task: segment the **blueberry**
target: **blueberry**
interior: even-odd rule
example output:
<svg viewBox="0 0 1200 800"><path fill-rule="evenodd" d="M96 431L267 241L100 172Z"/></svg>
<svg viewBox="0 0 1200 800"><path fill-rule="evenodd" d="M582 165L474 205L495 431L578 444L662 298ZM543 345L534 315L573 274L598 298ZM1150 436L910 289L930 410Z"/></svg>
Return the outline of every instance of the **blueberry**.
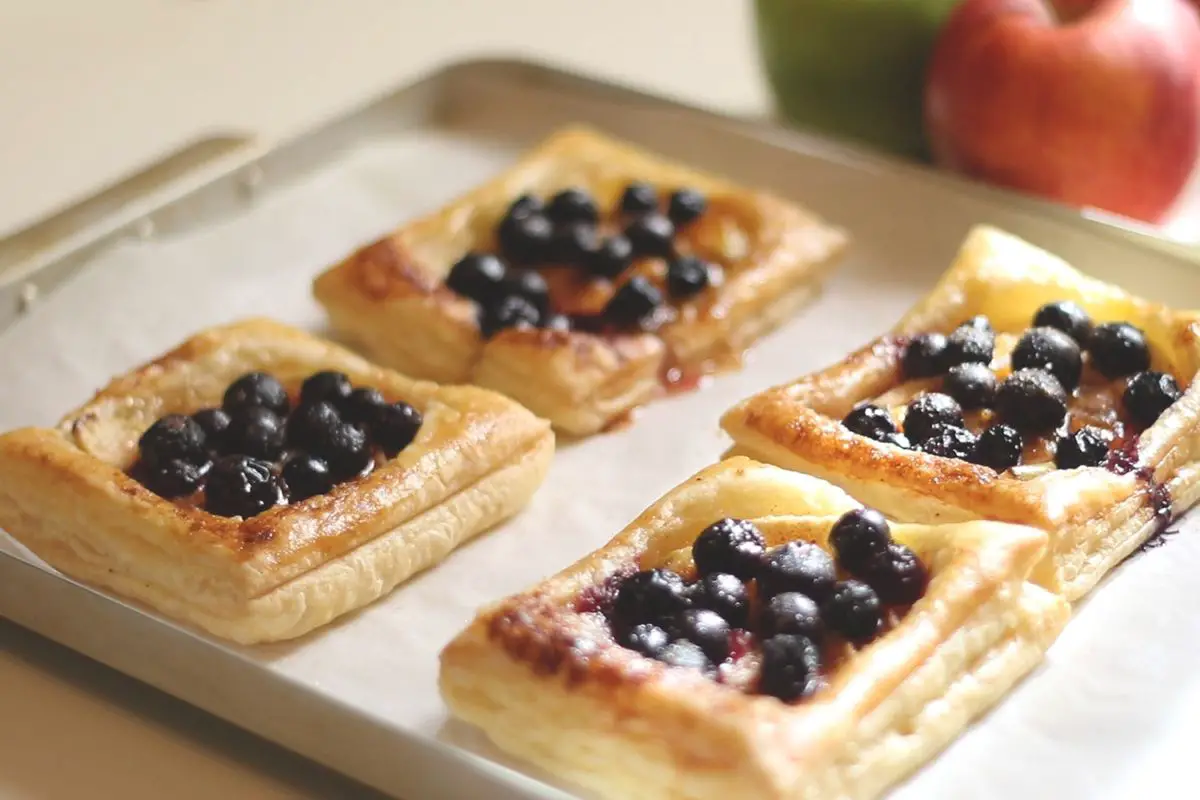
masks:
<svg viewBox="0 0 1200 800"><path fill-rule="evenodd" d="M680 300L689 298L701 292L709 286L711 278L709 265L703 260L694 256L681 256L674 259L668 264L667 277L667 287L672 297Z"/></svg>
<svg viewBox="0 0 1200 800"><path fill-rule="evenodd" d="M286 391L280 382L272 376L262 372L252 372L240 377L229 386L224 394L222 408L232 416L242 409L253 407L262 407L280 416L286 415L289 407L289 400Z"/></svg>
<svg viewBox="0 0 1200 800"><path fill-rule="evenodd" d="M882 630L882 607L879 596L868 584L855 580L848 580L837 585L832 594L822 608L823 618L827 627L834 631L853 644L860 646L872 641Z"/></svg>
<svg viewBox="0 0 1200 800"><path fill-rule="evenodd" d="M670 643L670 638L666 631L659 626L648 623L643 623L634 626L617 639L621 645L649 657L654 658Z"/></svg>
<svg viewBox="0 0 1200 800"><path fill-rule="evenodd" d="M1149 347L1143 331L1124 321L1100 324L1093 329L1088 346L1092 366L1105 377L1112 379L1128 376L1148 369L1150 365Z"/></svg>
<svg viewBox="0 0 1200 800"><path fill-rule="evenodd" d="M640 324L650 317L663 302L661 292L649 280L642 276L634 276L619 288L610 299L603 312L605 318L614 324L621 326L631 326Z"/></svg>
<svg viewBox="0 0 1200 800"><path fill-rule="evenodd" d="M751 522L732 518L724 518L710 525L699 534L693 544L692 555L698 572L702 575L717 573L728 573L743 579L748 579L756 575L766 549L764 537Z"/></svg>
<svg viewBox="0 0 1200 800"><path fill-rule="evenodd" d="M536 305L528 299L519 295L508 295L493 305L483 307L479 316L481 335L489 339L505 329L516 328L537 328L544 318Z"/></svg>
<svg viewBox="0 0 1200 800"><path fill-rule="evenodd" d="M538 196L527 193L519 196L511 203L505 214L505 219L527 216L534 214L544 214L546 209L542 200Z"/></svg>
<svg viewBox="0 0 1200 800"><path fill-rule="evenodd" d="M960 326L947 337L946 346L942 355L943 368L947 368L966 363L977 363L990 364L994 354L995 336L989 325L983 327L987 318L979 317L982 323L972 320Z"/></svg>
<svg viewBox="0 0 1200 800"><path fill-rule="evenodd" d="M342 418L346 421L362 425L368 425L374 422L380 413L380 409L388 403L378 388L362 387L353 390L341 405Z"/></svg>
<svg viewBox="0 0 1200 800"><path fill-rule="evenodd" d="M925 393L920 395L909 404L904 421L904 433L914 445L918 445L932 434L934 426L939 424L960 427L964 426L962 409L958 402L948 395L941 393Z"/></svg>
<svg viewBox="0 0 1200 800"><path fill-rule="evenodd" d="M1104 465L1108 455L1110 438L1103 430L1090 426L1085 426L1074 432L1059 439L1055 454L1055 464L1058 469L1070 469Z"/></svg>
<svg viewBox="0 0 1200 800"><path fill-rule="evenodd" d="M165 463L176 460L194 464L205 464L209 459L206 434L202 426L189 416L177 414L171 414L163 417L152 424L141 436L138 443L141 460L149 464Z"/></svg>
<svg viewBox="0 0 1200 800"><path fill-rule="evenodd" d="M927 438L919 444L918 449L922 452L939 457L963 460L969 460L973 457L977 447L977 437L968 429L961 427L942 424L938 424L933 426Z"/></svg>
<svg viewBox="0 0 1200 800"><path fill-rule="evenodd" d="M305 449L319 448L322 442L328 438L334 429L342 423L342 417L332 403L323 401L302 405L291 414L286 424L286 439L290 446Z"/></svg>
<svg viewBox="0 0 1200 800"><path fill-rule="evenodd" d="M811 542L789 542L767 552L757 575L757 580L760 598L764 600L784 592L800 592L821 603L830 594L836 582L836 568L833 558L823 549Z"/></svg>
<svg viewBox="0 0 1200 800"><path fill-rule="evenodd" d="M388 457L393 457L411 443L416 436L423 422L423 417L417 409L408 403L402 401L380 407L370 427L371 439L381 448Z"/></svg>
<svg viewBox="0 0 1200 800"><path fill-rule="evenodd" d="M192 419L197 423L204 432L206 446L209 451L218 452L223 450L225 433L231 420L230 415L220 408L207 408L199 411L192 415Z"/></svg>
<svg viewBox="0 0 1200 800"><path fill-rule="evenodd" d="M557 313L550 313L542 319L540 327L547 330L566 332L571 330L573 326L571 318L565 314Z"/></svg>
<svg viewBox="0 0 1200 800"><path fill-rule="evenodd" d="M1166 373L1154 371L1143 371L1130 378L1123 394L1123 403L1126 412L1135 425L1142 429L1150 427L1175 402L1181 397L1182 393L1174 377Z"/></svg>
<svg viewBox="0 0 1200 800"><path fill-rule="evenodd" d="M670 197L668 207L668 216L671 222L678 228L684 227L699 218L707 208L707 200L705 196L696 190L688 188L682 188L672 193Z"/></svg>
<svg viewBox="0 0 1200 800"><path fill-rule="evenodd" d="M210 465L208 461L197 463L174 459L139 465L137 479L151 491L164 498L169 499L189 496L198 490Z"/></svg>
<svg viewBox="0 0 1200 800"><path fill-rule="evenodd" d="M694 643L684 640L678 640L670 643L656 654L655 658L659 661L673 667L696 670L706 673L712 672L712 665L702 649Z"/></svg>
<svg viewBox="0 0 1200 800"><path fill-rule="evenodd" d="M867 570L871 562L885 554L891 541L890 527L885 517L877 510L866 508L850 510L836 521L830 531L829 542L837 557L838 564L850 574L859 575Z"/></svg>
<svg viewBox="0 0 1200 800"><path fill-rule="evenodd" d="M614 235L601 242L595 254L590 258L588 266L592 274L600 278L614 279L627 269L633 260L633 249L629 239L622 235Z"/></svg>
<svg viewBox="0 0 1200 800"><path fill-rule="evenodd" d="M630 628L640 623L649 622L662 625L667 624L690 606L684 582L678 574L664 569L654 569L636 573L624 581L618 590L614 604L614 616L619 626Z"/></svg>
<svg viewBox="0 0 1200 800"><path fill-rule="evenodd" d="M293 502L297 502L326 493L335 485L327 463L321 459L305 453L296 453L289 457L282 466L281 476Z"/></svg>
<svg viewBox="0 0 1200 800"><path fill-rule="evenodd" d="M650 184L643 182L632 182L625 189L620 200L619 206L621 213L633 216L656 211L658 207L658 198L656 189Z"/></svg>
<svg viewBox="0 0 1200 800"><path fill-rule="evenodd" d="M551 255L554 232L553 225L547 217L536 212L506 217L500 224L497 235L500 251L510 264L530 266L542 263Z"/></svg>
<svg viewBox="0 0 1200 800"><path fill-rule="evenodd" d="M865 576L865 580L874 590L881 602L888 605L911 605L923 596L928 585L929 575L926 566L912 549L902 544L891 543L883 557L875 561Z"/></svg>
<svg viewBox="0 0 1200 800"><path fill-rule="evenodd" d="M286 441L285 428L279 416L264 407L249 407L231 415L231 421L225 436L225 448L227 452L272 462L281 455Z"/></svg>
<svg viewBox="0 0 1200 800"><path fill-rule="evenodd" d="M868 403L861 403L853 408L843 419L842 424L846 429L858 435L877 441L883 442L888 441L899 432L888 410L882 407Z"/></svg>
<svg viewBox="0 0 1200 800"><path fill-rule="evenodd" d="M1077 342L1065 333L1055 328L1041 327L1026 331L1020 338L1011 355L1011 361L1013 370L1028 369L1045 369L1055 376L1066 391L1070 392L1078 387L1082 371L1082 352Z"/></svg>
<svg viewBox="0 0 1200 800"><path fill-rule="evenodd" d="M624 233L631 244L635 257L668 257L672 255L675 227L667 217L657 212L652 212L634 219L626 227Z"/></svg>
<svg viewBox="0 0 1200 800"><path fill-rule="evenodd" d="M500 287L507 273L504 263L497 257L491 254L475 252L469 252L453 265L445 280L445 285L457 294L481 304L487 304L495 301L500 293Z"/></svg>
<svg viewBox="0 0 1200 800"><path fill-rule="evenodd" d="M321 371L311 375L303 381L300 391L300 404L303 405L326 401L337 405L345 401L353 390L353 386L349 377L344 373L337 371Z"/></svg>
<svg viewBox="0 0 1200 800"><path fill-rule="evenodd" d="M987 365L979 363L968 363L954 366L947 373L942 386L942 391L956 400L963 409L970 410L985 408L993 403L998 384L996 376Z"/></svg>
<svg viewBox="0 0 1200 800"><path fill-rule="evenodd" d="M684 612L672 628L677 637L698 645L709 659L718 663L726 659L730 652L730 626L724 618L714 611L706 609L690 609Z"/></svg>
<svg viewBox="0 0 1200 800"><path fill-rule="evenodd" d="M748 589L743 580L731 573L715 572L705 576L691 588L690 597L692 604L700 608L706 608L719 614L733 627L744 627L747 623L750 603Z"/></svg>
<svg viewBox="0 0 1200 800"><path fill-rule="evenodd" d="M594 226L576 223L559 228L555 233L552 245L553 253L551 259L553 263L568 266L590 267L600 249L600 239Z"/></svg>
<svg viewBox="0 0 1200 800"><path fill-rule="evenodd" d="M936 376L944 371L944 356L947 343L946 337L939 333L924 333L912 338L905 349L902 361L903 372L907 378L916 379Z"/></svg>
<svg viewBox="0 0 1200 800"><path fill-rule="evenodd" d="M552 197L546 209L546 214L555 225L565 225L573 223L586 223L595 224L598 220L599 216L596 204L591 195L582 189L573 187L559 192Z"/></svg>
<svg viewBox="0 0 1200 800"><path fill-rule="evenodd" d="M1088 346L1092 329L1092 321L1084 309L1072 301L1060 301L1046 304L1039 308L1032 321L1033 327L1047 327L1059 330L1071 337L1082 347Z"/></svg>
<svg viewBox="0 0 1200 800"><path fill-rule="evenodd" d="M779 699L785 702L793 702L813 695L822 685L820 674L820 655L817 647L808 637L784 634L767 639L762 646L762 664L759 685L759 692Z"/></svg>
<svg viewBox="0 0 1200 800"><path fill-rule="evenodd" d="M284 501L282 489L269 464L243 455L232 455L217 459L209 470L205 484L204 510L219 516L250 518Z"/></svg>
<svg viewBox="0 0 1200 800"><path fill-rule="evenodd" d="M824 632L819 605L808 596L797 592L784 592L773 597L765 604L762 610L760 623L762 636L769 637L781 634L798 635L816 639Z"/></svg>
<svg viewBox="0 0 1200 800"><path fill-rule="evenodd" d="M524 298L536 307L540 315L545 315L549 309L549 292L548 285L542 274L535 270L517 270L509 273L502 287L504 296L515 295Z"/></svg>
<svg viewBox="0 0 1200 800"><path fill-rule="evenodd" d="M997 392L996 409L1002 421L1025 433L1047 433L1058 427L1066 416L1067 406L1067 395L1058 380L1048 372L1040 369L1023 369L1012 373L1002 383Z"/></svg>
<svg viewBox="0 0 1200 800"><path fill-rule="evenodd" d="M970 459L974 463L1002 472L1020 464L1024 445L1020 432L1014 427L1000 422L989 427L979 436L974 453Z"/></svg>
<svg viewBox="0 0 1200 800"><path fill-rule="evenodd" d="M371 462L371 455L364 427L351 423L343 422L334 427L312 450L312 454L322 459L328 464L330 473L335 481L347 480L361 474Z"/></svg>
<svg viewBox="0 0 1200 800"><path fill-rule="evenodd" d="M994 329L989 318L985 315L977 315L960 324L959 328L969 328L990 333L994 333Z"/></svg>

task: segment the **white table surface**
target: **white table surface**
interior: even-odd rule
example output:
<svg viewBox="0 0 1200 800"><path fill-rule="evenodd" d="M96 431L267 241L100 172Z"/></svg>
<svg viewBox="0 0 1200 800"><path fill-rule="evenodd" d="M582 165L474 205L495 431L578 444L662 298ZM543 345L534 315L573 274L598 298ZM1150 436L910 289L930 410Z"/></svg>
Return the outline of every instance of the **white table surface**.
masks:
<svg viewBox="0 0 1200 800"><path fill-rule="evenodd" d="M763 114L769 106L754 54L748 3L731 0L502 0L11 0L0 3L0 235L17 230L205 133L225 129L250 131L270 139L301 130L309 123L451 60L482 54L517 54L541 58L730 113ZM369 790L0 620L0 798L215 798L378 797ZM1192 213L1176 222L1180 230L1192 229Z"/></svg>

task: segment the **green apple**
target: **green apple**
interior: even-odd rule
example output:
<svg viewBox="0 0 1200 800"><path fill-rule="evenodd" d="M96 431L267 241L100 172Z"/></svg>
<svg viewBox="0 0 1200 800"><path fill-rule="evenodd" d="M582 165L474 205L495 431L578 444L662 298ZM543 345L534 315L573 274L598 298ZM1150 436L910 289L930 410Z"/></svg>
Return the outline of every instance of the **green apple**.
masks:
<svg viewBox="0 0 1200 800"><path fill-rule="evenodd" d="M926 159L928 155L922 124L924 80L929 53L945 19L960 0L755 0L756 19L761 59L779 110L787 121L831 135L853 139L904 156Z"/></svg>

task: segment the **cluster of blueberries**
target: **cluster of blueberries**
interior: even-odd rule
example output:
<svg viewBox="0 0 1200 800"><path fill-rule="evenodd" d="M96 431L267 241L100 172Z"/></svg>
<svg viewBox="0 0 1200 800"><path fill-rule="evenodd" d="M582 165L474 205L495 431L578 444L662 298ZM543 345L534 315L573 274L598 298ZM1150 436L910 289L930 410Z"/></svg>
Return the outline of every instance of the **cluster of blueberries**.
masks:
<svg viewBox="0 0 1200 800"><path fill-rule="evenodd" d="M1011 374L1001 382L989 367L994 355L995 334L988 319L982 315L966 321L950 334L929 333L916 336L908 343L902 359L905 376L911 379L941 377L941 391L921 394L909 404L901 432L886 409L869 403L857 405L841 422L850 431L879 441L940 456L977 463L1000 472L1020 464L1026 436L1054 436L1067 418L1069 397L1080 387L1086 352L1091 369L1108 380L1127 379L1122 398L1125 420L1138 430L1151 426L1182 394L1171 374L1150 370L1150 353L1144 332L1127 322L1094 323L1078 304L1064 300L1043 305L1011 353ZM1055 466L1061 469L1104 465L1115 436L1112 431L1085 425L1056 439ZM997 420L978 436L965 427L963 411L991 408Z"/></svg>
<svg viewBox="0 0 1200 800"><path fill-rule="evenodd" d="M638 181L624 188L615 217L622 231L604 237L600 231L601 215L594 198L581 188L570 188L557 193L547 202L527 193L517 198L506 211L496 230L497 253L469 252L452 267L445 282L448 288L478 304L480 328L486 338L506 328L524 326L568 330L574 321L552 309L547 281L536 269L543 267L577 268L596 279L615 280L637 259L653 257L668 260L666 288L671 297L679 301L696 295L711 283L710 265L695 256L676 253L675 233L694 222L707 210L707 199L694 189L682 188L670 194L663 212L655 187ZM663 291L645 276L634 276L617 288L596 323L624 329L645 323L664 302Z"/></svg>
<svg viewBox="0 0 1200 800"><path fill-rule="evenodd" d="M691 548L698 579L689 585L679 574L662 568L637 572L620 582L608 618L617 643L670 665L700 670L711 677L718 676L718 666L740 656L734 640L750 641L749 634L761 644L762 665L757 691L789 702L809 696L822 686L821 643L834 636L859 647L867 644L883 632L886 609L908 607L923 595L928 582L928 570L913 550L893 541L886 518L873 509L855 509L836 521L828 537L836 558L816 544L798 540L768 550L761 532L749 521L727 518L714 522L699 535Z"/></svg>
<svg viewBox="0 0 1200 800"><path fill-rule="evenodd" d="M376 388L355 388L344 373L323 370L304 379L294 408L284 387L273 375L255 371L239 377L225 391L220 408L206 408L191 415L169 414L153 423L139 439L139 458L130 473L154 493L169 499L192 496L203 488L203 509L219 516L250 518L278 504L298 501L330 491L337 483L362 475L372 467L376 449L391 458L413 441L423 421L420 412L406 402L389 403Z"/></svg>

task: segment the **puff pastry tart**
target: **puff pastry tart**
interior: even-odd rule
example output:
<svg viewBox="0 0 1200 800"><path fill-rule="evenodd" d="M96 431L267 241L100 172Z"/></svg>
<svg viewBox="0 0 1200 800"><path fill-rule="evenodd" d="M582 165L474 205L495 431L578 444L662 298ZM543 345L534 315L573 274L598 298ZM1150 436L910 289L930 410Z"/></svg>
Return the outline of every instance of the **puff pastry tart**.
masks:
<svg viewBox="0 0 1200 800"><path fill-rule="evenodd" d="M981 227L970 233L955 262L928 297L911 310L893 330L832 367L748 399L724 414L723 424L741 452L825 478L899 520L934 523L984 518L1036 526L1050 533L1050 549L1035 578L1072 601L1086 594L1106 573L1200 497L1200 398L1193 382L1200 365L1198 313L1172 310L1081 274L1056 257L1000 230Z"/></svg>
<svg viewBox="0 0 1200 800"><path fill-rule="evenodd" d="M801 208L765 192L747 190L577 127L553 135L509 170L443 208L363 248L316 279L313 292L338 330L380 363L423 378L490 387L513 397L566 433L578 436L596 433L664 389L690 387L706 373L731 364L755 340L787 318L806 299L845 245L844 235Z"/></svg>
<svg viewBox="0 0 1200 800"><path fill-rule="evenodd" d="M931 757L1038 663L1070 614L1064 600L1025 580L1048 543L1045 533L1029 527L981 521L935 526L893 524L822 480L735 456L700 472L656 502L609 544L536 587L486 610L442 652L440 686L452 712L484 730L500 747L606 797L871 799Z"/></svg>
<svg viewBox="0 0 1200 800"><path fill-rule="evenodd" d="M403 377L318 338L271 321L252 320L204 331L158 359L112 382L53 429L27 428L0 435L0 526L57 570L239 643L296 638L382 596L416 572L439 562L455 547L522 508L543 478L555 444L548 424L507 398L475 387L444 387Z"/></svg>

